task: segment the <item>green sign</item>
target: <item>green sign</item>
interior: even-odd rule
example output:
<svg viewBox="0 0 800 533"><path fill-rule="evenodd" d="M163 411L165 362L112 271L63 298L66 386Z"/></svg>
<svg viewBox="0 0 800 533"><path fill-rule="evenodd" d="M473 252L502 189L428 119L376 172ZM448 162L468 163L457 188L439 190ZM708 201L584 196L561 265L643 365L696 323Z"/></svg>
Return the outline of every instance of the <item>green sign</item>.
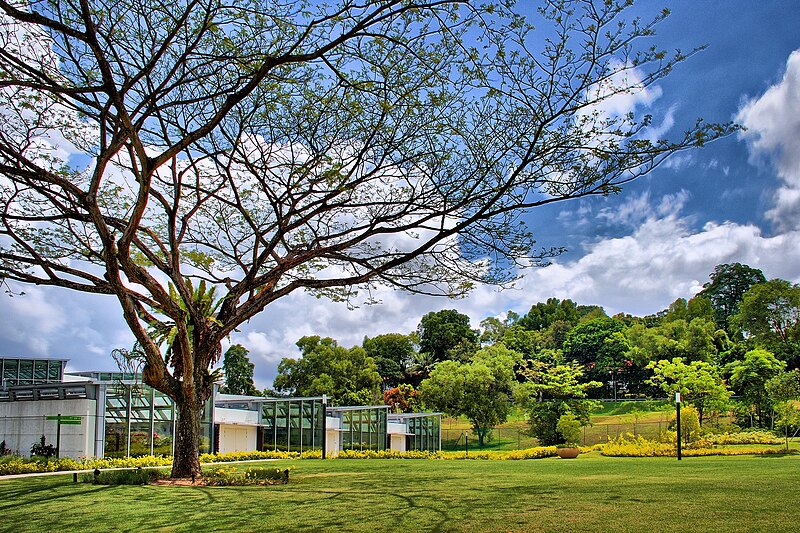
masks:
<svg viewBox="0 0 800 533"><path fill-rule="evenodd" d="M61 425L80 425L82 420L82 416L47 416L46 419L49 420L53 420L57 421Z"/></svg>

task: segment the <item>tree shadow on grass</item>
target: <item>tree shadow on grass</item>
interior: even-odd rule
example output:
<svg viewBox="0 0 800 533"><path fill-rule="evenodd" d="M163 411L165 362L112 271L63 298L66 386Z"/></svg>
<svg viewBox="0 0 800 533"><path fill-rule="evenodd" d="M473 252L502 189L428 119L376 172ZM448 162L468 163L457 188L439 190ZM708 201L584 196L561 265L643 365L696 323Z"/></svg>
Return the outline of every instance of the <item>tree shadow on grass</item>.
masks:
<svg viewBox="0 0 800 533"><path fill-rule="evenodd" d="M6 488L0 484L0 511L13 509L37 504L52 501L78 496L82 496L110 488L107 486L95 486L87 489L85 484L71 482L66 482L55 484L49 483L45 484L37 483L35 485L30 482L22 481L15 482L16 487L9 490L2 490ZM73 491L57 491L70 486L79 487L83 489L79 494ZM38 494L47 492L50 494Z"/></svg>
<svg viewBox="0 0 800 533"><path fill-rule="evenodd" d="M297 503L300 505L315 505L323 501L329 505L334 501L351 508L359 506L364 508L366 521L373 524L386 524L379 529L394 527L406 527L403 522L414 519L408 515L419 513L432 516L424 519L428 527L421 529L416 525L408 529L436 532L444 531L445 526L451 526L448 530L452 530L452 516L445 509L419 502L421 498L406 494L384 490L379 493L380 504L372 505L369 500L379 495L373 490L348 490L296 488L290 491L294 494L308 493L318 496L312 500ZM335 508L331 508L331 516L321 517L317 514L307 522L296 522L293 527L303 531L344 531L353 528L353 524L343 521L336 513Z"/></svg>

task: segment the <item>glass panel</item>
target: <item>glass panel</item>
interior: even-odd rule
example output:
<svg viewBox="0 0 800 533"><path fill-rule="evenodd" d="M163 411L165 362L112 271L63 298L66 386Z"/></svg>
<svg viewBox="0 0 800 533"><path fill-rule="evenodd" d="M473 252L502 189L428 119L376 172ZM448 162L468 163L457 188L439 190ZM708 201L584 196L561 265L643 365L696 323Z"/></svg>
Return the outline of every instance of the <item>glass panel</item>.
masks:
<svg viewBox="0 0 800 533"><path fill-rule="evenodd" d="M130 418L132 421L143 422L151 420L151 401L152 389L149 387L136 387L131 389L131 405Z"/></svg>
<svg viewBox="0 0 800 533"><path fill-rule="evenodd" d="M20 360L19 368L18 383L22 385L27 384L33 384L33 360L26 360L22 359L24 360Z"/></svg>
<svg viewBox="0 0 800 533"><path fill-rule="evenodd" d="M276 406L275 402L269 402L262 405L263 442L262 447L263 451L270 451L275 450L275 420Z"/></svg>
<svg viewBox="0 0 800 533"><path fill-rule="evenodd" d="M301 424L302 428L301 445L302 449L301 451L313 448L315 444L314 419L314 401L305 401L302 405L302 417Z"/></svg>
<svg viewBox="0 0 800 533"><path fill-rule="evenodd" d="M62 361L50 361L48 365L48 374L47 378L49 382L60 382L62 377L61 371L62 369Z"/></svg>
<svg viewBox="0 0 800 533"><path fill-rule="evenodd" d="M170 456L174 453L172 447L174 438L173 431L173 423L171 419L167 421L155 421L153 428L153 455L159 455Z"/></svg>
<svg viewBox="0 0 800 533"><path fill-rule="evenodd" d="M46 383L47 379L47 369L48 361L38 360L34 362L34 383Z"/></svg>
<svg viewBox="0 0 800 533"><path fill-rule="evenodd" d="M135 422L130 424L130 456L134 457L148 455L150 454L151 435L150 432L150 421L145 422Z"/></svg>
<svg viewBox="0 0 800 533"><path fill-rule="evenodd" d="M288 451L289 430L288 426L289 422L289 406L287 401L282 401L277 403L276 407L275 432L275 449L281 451Z"/></svg>
<svg viewBox="0 0 800 533"><path fill-rule="evenodd" d="M289 420L290 424L289 433L289 451L301 451L301 439L302 435L301 428L301 401L291 401L289 404L289 414L290 412Z"/></svg>
<svg viewBox="0 0 800 533"><path fill-rule="evenodd" d="M4 361L3 370L3 382L8 385L16 385L18 378L18 371L19 361L15 359L9 359Z"/></svg>
<svg viewBox="0 0 800 533"><path fill-rule="evenodd" d="M127 454L127 424L123 423L110 423L106 422L105 431L105 446L104 453L105 457L125 457Z"/></svg>

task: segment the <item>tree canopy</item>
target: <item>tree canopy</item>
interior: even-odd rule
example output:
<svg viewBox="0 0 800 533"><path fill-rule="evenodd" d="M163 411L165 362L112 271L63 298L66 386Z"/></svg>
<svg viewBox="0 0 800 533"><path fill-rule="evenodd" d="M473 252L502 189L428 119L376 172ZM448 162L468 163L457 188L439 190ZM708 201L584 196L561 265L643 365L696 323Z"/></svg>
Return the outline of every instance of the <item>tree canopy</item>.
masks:
<svg viewBox="0 0 800 533"><path fill-rule="evenodd" d="M478 334L471 329L469 317L455 310L444 310L425 314L420 321L417 332L419 340L419 352L430 354L435 361L443 361L449 359L466 359L458 356L465 353L471 355L478 347Z"/></svg>
<svg viewBox="0 0 800 533"><path fill-rule="evenodd" d="M248 355L249 351L240 344L234 344L225 353L223 360L224 385L221 389L221 391L228 394L249 395L259 395L259 391L256 389L253 378L254 370L254 364L249 360Z"/></svg>
<svg viewBox="0 0 800 533"><path fill-rule="evenodd" d="M426 405L454 416L464 416L470 421L482 447L488 434L495 425L505 422L511 409L511 404L514 382L514 365L519 355L500 345L479 350L471 362L465 364L450 360L439 363L432 371L429 378L422 382L420 388L422 400Z"/></svg>
<svg viewBox="0 0 800 533"><path fill-rule="evenodd" d="M736 313L744 295L752 286L767 281L762 271L740 263L717 265L710 275L711 281L704 284L703 289L698 295L709 299L714 310L717 325L721 328L728 329L728 319Z"/></svg>
<svg viewBox="0 0 800 533"><path fill-rule="evenodd" d="M0 127L0 279L4 282L56 286L115 298L146 359L142 380L173 398L179 408L173 476L198 474L199 414L212 389L210 369L221 357L222 341L239 326L281 298L300 290L339 300L370 299L369 289L379 283L423 294L464 295L477 281L503 285L558 250L539 249L521 218L527 210L570 199L615 193L674 153L736 131L735 126L699 121L669 139L651 139L651 116L611 112L607 101L653 85L693 52L668 54L649 40L666 11L655 14L652 21L627 20L628 1L572 1L547 3L526 21L505 2L433 1L298 2L279 0L239 0L230 3L156 0L0 1L0 107L3 117ZM208 316L191 291L188 280L204 280L216 288L220 306ZM150 330L174 327L168 359ZM550 36L539 46L531 36L534 27Z"/></svg>
<svg viewBox="0 0 800 533"><path fill-rule="evenodd" d="M367 354L365 350L358 346L348 349L339 346L334 339L315 336L308 336L300 339L297 344L303 354L300 359L285 358L279 363L277 375L273 383L276 390L298 396L318 396L324 394L330 396L331 405L371 405L379 402L381 378L374 361Z"/></svg>

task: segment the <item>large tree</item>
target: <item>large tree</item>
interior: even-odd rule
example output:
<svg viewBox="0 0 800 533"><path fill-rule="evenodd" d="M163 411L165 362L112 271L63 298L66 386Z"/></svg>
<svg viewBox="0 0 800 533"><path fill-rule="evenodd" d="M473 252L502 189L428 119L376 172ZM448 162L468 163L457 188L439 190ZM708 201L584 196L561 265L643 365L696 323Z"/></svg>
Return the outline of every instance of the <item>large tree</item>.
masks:
<svg viewBox="0 0 800 533"><path fill-rule="evenodd" d="M729 318L736 313L744 295L754 285L767 281L762 271L740 263L717 265L710 275L711 281L704 284L703 289L698 295L709 299L713 308L718 327L729 330Z"/></svg>
<svg viewBox="0 0 800 533"><path fill-rule="evenodd" d="M473 430L478 437L478 446L483 447L486 439L493 427L506 421L511 409L515 374L514 366L521 356L502 345L497 345L479 350L471 362L465 363L451 360L440 362L420 385L420 394L425 405L455 417L464 416L471 422Z"/></svg>
<svg viewBox="0 0 800 533"><path fill-rule="evenodd" d="M796 368L800 362L800 302L800 286L781 279L774 279L754 286L744 294L737 314L732 318L732 322L746 334L748 342L752 345L767 348Z"/></svg>
<svg viewBox="0 0 800 533"><path fill-rule="evenodd" d="M225 382L220 391L228 394L249 395L260 395L254 384L254 364L249 360L248 355L249 351L243 345L237 344L231 346L225 353L223 360L223 370Z"/></svg>
<svg viewBox="0 0 800 533"><path fill-rule="evenodd" d="M371 338L365 337L362 346L368 355L374 360L386 388L396 387L406 379L416 353L411 336L397 333L389 333L375 336Z"/></svg>
<svg viewBox="0 0 800 533"><path fill-rule="evenodd" d="M629 0L544 2L530 22L509 11L506 1L493 5L464 0L266 1L62 0L0 1L0 217L0 280L54 286L114 297L146 358L142 380L173 398L179 410L172 476L199 474L198 446L200 410L212 392L211 366L220 358L222 340L277 299L300 290L347 301L378 282L424 294L461 295L478 282L503 284L518 275L515 267L536 265L549 252L538 250L520 217L530 208L591 195L607 195L659 165L668 155L732 132L736 127L699 121L669 140L651 140L650 117L619 111L613 102L656 83L690 53L667 54L649 40L664 11L651 22L625 19ZM203 279L218 288L219 306L206 317L186 281ZM168 359L150 332L168 325L173 331Z"/></svg>
<svg viewBox="0 0 800 533"><path fill-rule="evenodd" d="M276 390L298 396L316 396L327 394L332 405L371 405L379 402L381 377L375 363L363 348L357 346L349 349L339 346L334 339L315 336L302 337L297 343L303 355L298 359L284 357L278 366L278 374L273 382Z"/></svg>
<svg viewBox="0 0 800 533"><path fill-rule="evenodd" d="M441 310L443 311L425 313L418 326L417 332L419 340L419 353L429 353L436 362L452 359L467 359L470 357L460 357L466 355L471 356L478 348L478 342L479 338L477 332L471 328L469 317L455 310Z"/></svg>

